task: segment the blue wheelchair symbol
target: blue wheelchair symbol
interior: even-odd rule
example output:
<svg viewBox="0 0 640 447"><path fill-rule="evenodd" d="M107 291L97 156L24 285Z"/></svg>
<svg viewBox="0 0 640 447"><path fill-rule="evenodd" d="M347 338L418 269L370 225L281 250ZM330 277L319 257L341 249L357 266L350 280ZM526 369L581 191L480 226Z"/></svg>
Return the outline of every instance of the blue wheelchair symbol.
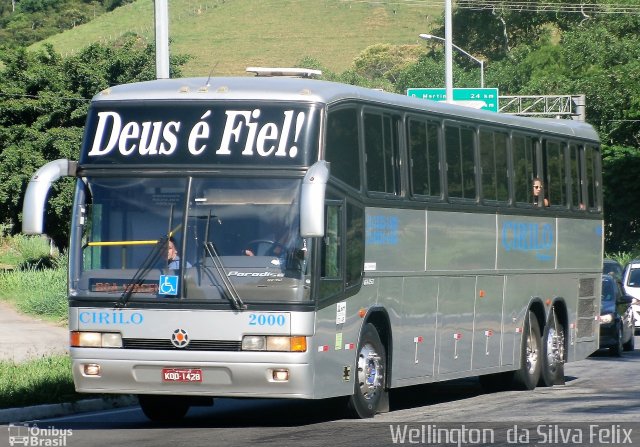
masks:
<svg viewBox="0 0 640 447"><path fill-rule="evenodd" d="M175 275L160 275L159 282L159 293L163 295L169 295L174 296L178 295L178 281L179 277Z"/></svg>

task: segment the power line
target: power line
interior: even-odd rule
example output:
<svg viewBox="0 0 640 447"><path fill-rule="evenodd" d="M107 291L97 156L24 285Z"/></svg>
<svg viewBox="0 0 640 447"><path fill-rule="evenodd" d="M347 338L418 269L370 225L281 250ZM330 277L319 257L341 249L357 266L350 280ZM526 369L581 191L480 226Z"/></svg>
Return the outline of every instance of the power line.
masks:
<svg viewBox="0 0 640 447"><path fill-rule="evenodd" d="M551 13L569 13L592 14L615 14L640 13L640 5L631 5L600 3L557 3L541 1L512 1L506 2L502 0L457 0L457 7L462 9L483 10L489 10L498 9L514 11Z"/></svg>
<svg viewBox="0 0 640 447"><path fill-rule="evenodd" d="M557 3L545 1L528 1L524 0L518 1L492 0L456 0L454 6L460 9L483 10L492 10L497 9L520 12L563 13L596 14L640 14L640 5L634 5L610 3L577 3L561 2ZM393 5L415 7L444 7L444 0L416 0L394 1L354 0L341 0L345 3L365 3L374 5L387 6Z"/></svg>

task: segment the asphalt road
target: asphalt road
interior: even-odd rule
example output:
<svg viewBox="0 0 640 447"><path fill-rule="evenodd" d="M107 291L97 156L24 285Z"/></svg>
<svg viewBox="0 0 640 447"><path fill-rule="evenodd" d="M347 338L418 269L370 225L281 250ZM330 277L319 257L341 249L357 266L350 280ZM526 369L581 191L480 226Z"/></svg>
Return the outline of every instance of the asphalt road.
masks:
<svg viewBox="0 0 640 447"><path fill-rule="evenodd" d="M92 446L279 446L383 446L399 444L420 445L640 445L640 349L619 358L610 357L606 352L598 352L588 359L565 365L566 385L538 389L531 392L507 392L485 393L474 378L393 390L391 394L391 411L369 420L352 420L343 418L341 401L316 402L308 401L218 399L213 407L192 408L181 424L169 426L149 422L138 407L133 407L46 420L36 421L37 429L23 427L22 432L38 439L39 445ZM0 446L9 444L9 435L0 433Z"/></svg>

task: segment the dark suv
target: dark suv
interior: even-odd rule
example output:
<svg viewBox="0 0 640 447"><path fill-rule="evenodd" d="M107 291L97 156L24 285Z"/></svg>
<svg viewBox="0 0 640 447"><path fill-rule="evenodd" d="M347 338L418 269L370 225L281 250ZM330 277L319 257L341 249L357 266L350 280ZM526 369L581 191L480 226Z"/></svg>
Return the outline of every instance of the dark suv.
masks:
<svg viewBox="0 0 640 447"><path fill-rule="evenodd" d="M609 274L615 277L618 281L622 281L623 274L624 270L621 264L615 260L611 259L603 259L603 267L602 274Z"/></svg>
<svg viewBox="0 0 640 447"><path fill-rule="evenodd" d="M611 355L620 356L623 351L630 351L634 350L634 316L631 307L632 297L625 294L622 289L618 280L611 275L603 275L602 280L602 291L600 325L600 338L599 345L600 349L609 348Z"/></svg>

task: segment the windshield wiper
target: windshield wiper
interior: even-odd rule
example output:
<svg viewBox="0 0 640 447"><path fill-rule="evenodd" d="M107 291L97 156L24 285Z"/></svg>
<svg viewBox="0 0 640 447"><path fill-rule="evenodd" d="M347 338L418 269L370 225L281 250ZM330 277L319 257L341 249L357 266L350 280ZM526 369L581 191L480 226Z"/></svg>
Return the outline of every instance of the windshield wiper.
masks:
<svg viewBox="0 0 640 447"><path fill-rule="evenodd" d="M205 245L206 252L212 260L219 277L221 278L221 283L224 287L226 292L225 294L237 310L244 310L248 307L243 302L233 284L229 279L226 271L212 241L208 241Z"/></svg>
<svg viewBox="0 0 640 447"><path fill-rule="evenodd" d="M116 307L123 307L127 304L135 290L143 281L147 274L157 262L163 252L166 253L169 236L162 236L156 243L151 251L147 256L135 273L130 282L125 289L122 295L116 304Z"/></svg>
<svg viewBox="0 0 640 447"><path fill-rule="evenodd" d="M229 280L227 272L223 265L220 257L213 243L209 240L210 222L212 217L217 217L211 215L211 211L209 211L205 231L205 242L204 247L206 252L211 259L220 279L220 284L223 286L225 294L236 310L244 310L248 307L243 302L233 283ZM219 218L217 222L221 222Z"/></svg>

